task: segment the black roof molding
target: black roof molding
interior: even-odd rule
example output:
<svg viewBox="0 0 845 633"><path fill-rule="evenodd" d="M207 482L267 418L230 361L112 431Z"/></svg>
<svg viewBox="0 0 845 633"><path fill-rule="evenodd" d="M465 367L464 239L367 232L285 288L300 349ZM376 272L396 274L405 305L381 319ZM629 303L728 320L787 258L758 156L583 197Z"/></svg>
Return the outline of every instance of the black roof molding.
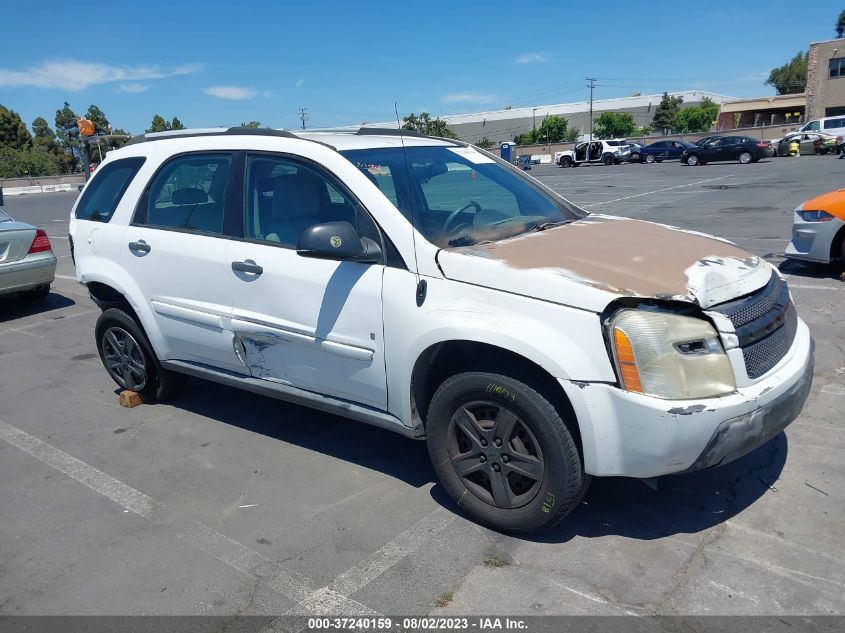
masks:
<svg viewBox="0 0 845 633"><path fill-rule="evenodd" d="M354 133L357 135L400 136L406 136L426 138L434 138L413 130L394 128L361 127Z"/></svg>
<svg viewBox="0 0 845 633"><path fill-rule="evenodd" d="M175 133L167 134L153 133L140 135L132 137L125 145L129 145L153 141L173 139L181 139L195 137L224 136L222 135L246 135L267 136L291 138L300 138L290 132L283 130L260 128L233 127L229 128L222 128L218 131L210 132L196 132L189 129L184 130L184 133Z"/></svg>

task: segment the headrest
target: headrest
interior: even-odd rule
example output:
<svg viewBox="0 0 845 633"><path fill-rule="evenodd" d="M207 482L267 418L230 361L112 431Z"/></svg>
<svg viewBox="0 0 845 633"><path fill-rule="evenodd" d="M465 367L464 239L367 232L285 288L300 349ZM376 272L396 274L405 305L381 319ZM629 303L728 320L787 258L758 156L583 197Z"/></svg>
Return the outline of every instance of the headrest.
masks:
<svg viewBox="0 0 845 633"><path fill-rule="evenodd" d="M198 188L183 188L172 191L171 200L174 205L186 205L201 204L208 201L208 196L206 192Z"/></svg>

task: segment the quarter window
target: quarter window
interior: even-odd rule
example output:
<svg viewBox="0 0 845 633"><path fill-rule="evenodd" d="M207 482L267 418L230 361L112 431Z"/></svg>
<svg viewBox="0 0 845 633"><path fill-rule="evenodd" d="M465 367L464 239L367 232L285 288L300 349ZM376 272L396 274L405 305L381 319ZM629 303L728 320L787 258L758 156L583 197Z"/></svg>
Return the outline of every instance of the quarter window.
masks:
<svg viewBox="0 0 845 633"><path fill-rule="evenodd" d="M231 158L228 154L194 154L175 158L165 165L157 174L149 187L139 217L137 215L134 223L157 227L182 229L210 233L222 233L225 201Z"/></svg>
<svg viewBox="0 0 845 633"><path fill-rule="evenodd" d="M837 118L835 119L828 119L823 122L824 129L836 129L845 127L845 118Z"/></svg>
<svg viewBox="0 0 845 633"><path fill-rule="evenodd" d="M134 177L145 161L144 157L135 157L115 161L102 166L95 174L92 181L85 191L76 209L76 219L85 220L107 223L111 218L120 200Z"/></svg>

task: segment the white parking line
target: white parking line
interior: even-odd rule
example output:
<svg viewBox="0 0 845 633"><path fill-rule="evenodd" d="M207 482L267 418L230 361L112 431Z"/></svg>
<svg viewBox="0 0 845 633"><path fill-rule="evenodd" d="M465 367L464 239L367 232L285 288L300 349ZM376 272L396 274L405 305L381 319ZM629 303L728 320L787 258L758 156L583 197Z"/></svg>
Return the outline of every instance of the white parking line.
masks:
<svg viewBox="0 0 845 633"><path fill-rule="evenodd" d="M667 191L676 190L682 188L733 177L733 174L724 176L698 181L656 190L632 195L612 200L604 201L584 206L588 207L592 207L616 202L650 195Z"/></svg>
<svg viewBox="0 0 845 633"><path fill-rule="evenodd" d="M298 603L310 597L314 592L310 581L300 573L287 569L245 545L226 536L193 519L180 516L154 499L109 475L14 426L0 420L0 439L15 447L100 494L112 500L122 507L154 523L175 529L180 538L239 572L266 580L273 589L285 597ZM343 603L344 607L368 608L347 599Z"/></svg>

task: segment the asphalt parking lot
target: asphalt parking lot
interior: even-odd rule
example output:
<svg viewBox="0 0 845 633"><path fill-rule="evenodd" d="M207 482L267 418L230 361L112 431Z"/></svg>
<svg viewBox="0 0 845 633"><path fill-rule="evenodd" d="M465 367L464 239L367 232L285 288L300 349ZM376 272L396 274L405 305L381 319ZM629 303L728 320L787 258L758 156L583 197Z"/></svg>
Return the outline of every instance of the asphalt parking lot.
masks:
<svg viewBox="0 0 845 633"><path fill-rule="evenodd" d="M834 268L787 263L780 256L789 237L793 208L808 197L843 186L844 160L811 156L751 164L581 166L577 170L537 165L530 173L588 210L658 221L724 236L777 264L788 277L797 306L816 340L816 375L808 406L787 432L739 461L712 471L661 478L656 492L636 480L596 479L579 509L554 531L532 538L503 536L462 519L435 481L424 445L366 425L196 380L172 403L122 409L94 348L93 327L98 311L74 279L67 241L67 216L76 194L6 197L6 209L15 217L47 229L60 260L53 292L43 306L0 297L0 614L314 614L327 612L405 614L845 614L845 429L845 285Z"/></svg>

